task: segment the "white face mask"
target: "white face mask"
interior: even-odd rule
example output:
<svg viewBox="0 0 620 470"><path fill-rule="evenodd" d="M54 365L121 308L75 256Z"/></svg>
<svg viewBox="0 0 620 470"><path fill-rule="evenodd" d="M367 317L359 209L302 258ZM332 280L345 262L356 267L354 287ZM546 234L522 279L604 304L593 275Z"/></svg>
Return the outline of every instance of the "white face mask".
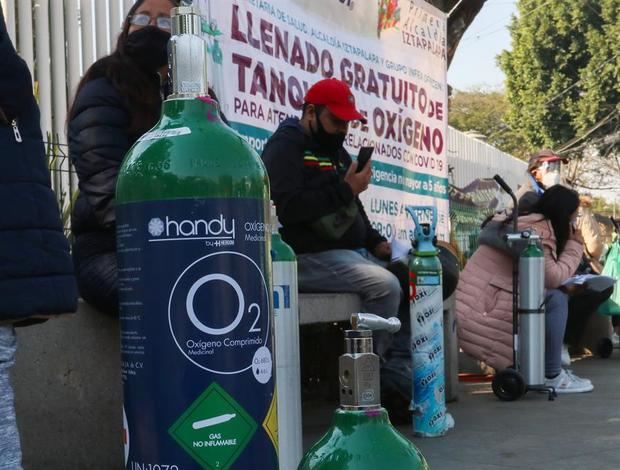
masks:
<svg viewBox="0 0 620 470"><path fill-rule="evenodd" d="M548 172L543 175L542 180L542 184L543 184L545 188L550 188L550 187L561 183L561 176L560 172L554 171L551 172Z"/></svg>

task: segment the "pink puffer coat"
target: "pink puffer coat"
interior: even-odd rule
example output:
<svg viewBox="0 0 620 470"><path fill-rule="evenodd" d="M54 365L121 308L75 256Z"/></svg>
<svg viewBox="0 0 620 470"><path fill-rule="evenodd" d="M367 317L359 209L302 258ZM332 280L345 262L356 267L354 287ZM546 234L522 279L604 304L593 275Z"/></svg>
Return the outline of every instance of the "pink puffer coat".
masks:
<svg viewBox="0 0 620 470"><path fill-rule="evenodd" d="M456 310L459 345L466 353L498 370L505 368L512 363L512 260L508 254L489 246L481 245L468 262L460 277L457 289L457 301ZM551 289L559 287L562 282L573 275L580 261L584 247L577 241L569 240L559 258L556 254L556 240L551 224L539 213L519 217L519 229L533 228L542 238L545 257L545 287Z"/></svg>

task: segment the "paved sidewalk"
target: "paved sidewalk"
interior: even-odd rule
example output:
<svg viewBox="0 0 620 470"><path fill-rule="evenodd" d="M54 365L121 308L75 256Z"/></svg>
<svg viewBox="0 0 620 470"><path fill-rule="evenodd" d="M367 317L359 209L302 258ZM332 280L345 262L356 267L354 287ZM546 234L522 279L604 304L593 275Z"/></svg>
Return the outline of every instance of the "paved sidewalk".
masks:
<svg viewBox="0 0 620 470"><path fill-rule="evenodd" d="M492 393L490 384L460 384L459 401L447 405L456 422L456 427L446 437L430 439L412 438L427 459L432 470L451 470L540 469L603 470L620 469L620 351L616 350L610 359L589 358L573 362L573 369L577 375L591 379L595 387L592 393L559 396L554 402L548 402L546 395L530 392L517 402L500 402ZM335 403L312 405L304 408L304 449L308 449L327 429ZM400 426L398 431L411 438L411 429L407 426Z"/></svg>

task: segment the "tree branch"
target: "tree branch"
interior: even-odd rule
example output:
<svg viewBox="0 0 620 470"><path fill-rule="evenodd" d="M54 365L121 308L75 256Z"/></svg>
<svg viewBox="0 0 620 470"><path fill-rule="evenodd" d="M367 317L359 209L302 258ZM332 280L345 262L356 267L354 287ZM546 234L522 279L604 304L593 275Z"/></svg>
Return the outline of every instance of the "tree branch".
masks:
<svg viewBox="0 0 620 470"><path fill-rule="evenodd" d="M487 0L464 0L452 14L448 20L448 36L447 40L448 66L449 66L455 53L461 39L467 29L480 11ZM458 4L458 0L427 0L427 2L447 13Z"/></svg>

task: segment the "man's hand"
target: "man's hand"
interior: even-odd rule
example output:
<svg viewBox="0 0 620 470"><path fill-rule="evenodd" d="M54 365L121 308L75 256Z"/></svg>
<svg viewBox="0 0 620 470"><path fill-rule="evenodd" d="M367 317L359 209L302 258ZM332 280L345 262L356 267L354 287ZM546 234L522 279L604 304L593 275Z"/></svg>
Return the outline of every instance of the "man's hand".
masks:
<svg viewBox="0 0 620 470"><path fill-rule="evenodd" d="M356 172L358 164L357 162L353 162L345 175L344 180L351 188L354 195L355 196L366 190L369 184L371 175L371 162L369 161L361 172L357 173Z"/></svg>
<svg viewBox="0 0 620 470"><path fill-rule="evenodd" d="M391 260L392 251L390 243L386 241L382 241L374 247L373 251L373 255L380 260L389 261Z"/></svg>

